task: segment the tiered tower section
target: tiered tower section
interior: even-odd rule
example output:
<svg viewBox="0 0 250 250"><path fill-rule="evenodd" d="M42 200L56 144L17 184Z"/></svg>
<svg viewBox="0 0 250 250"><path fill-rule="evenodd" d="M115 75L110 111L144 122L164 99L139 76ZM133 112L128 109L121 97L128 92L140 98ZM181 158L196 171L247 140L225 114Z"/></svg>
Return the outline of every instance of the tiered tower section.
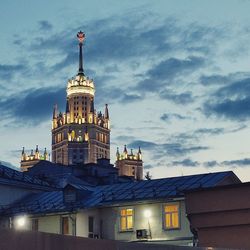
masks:
<svg viewBox="0 0 250 250"><path fill-rule="evenodd" d="M119 149L120 148L117 148L116 157L116 162L115 164L118 169L119 176L126 176L133 177L137 180L142 180L143 178L143 170L142 153L140 147L136 154L134 154L132 148L130 154L128 153L126 145L124 147L123 153L120 154Z"/></svg>
<svg viewBox="0 0 250 250"><path fill-rule="evenodd" d="M45 160L47 160L48 161L50 156L47 152L46 148L45 148L43 153L40 152L38 148L38 145L36 145L36 147L35 151L33 150L32 149L30 154L26 154L24 146L23 148L21 156L21 167L20 165L21 171L28 171L29 168L32 167L40 161Z"/></svg>
<svg viewBox="0 0 250 250"><path fill-rule="evenodd" d="M85 76L83 68L83 51L82 49L85 38L85 34L80 31L77 35L79 42L79 67L78 74L73 78L68 81L67 88L67 97L65 113L58 112L57 106L54 107L52 126L52 162L67 165L83 163L97 162L97 159L102 158L110 159L110 124L108 106L106 103L104 113L99 112L97 113L94 106L95 88L93 80Z"/></svg>

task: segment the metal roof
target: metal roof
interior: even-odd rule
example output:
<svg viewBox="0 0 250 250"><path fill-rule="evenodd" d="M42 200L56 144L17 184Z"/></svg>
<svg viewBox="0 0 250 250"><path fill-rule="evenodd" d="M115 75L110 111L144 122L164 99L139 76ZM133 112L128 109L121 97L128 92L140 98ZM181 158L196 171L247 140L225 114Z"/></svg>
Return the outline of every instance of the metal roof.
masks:
<svg viewBox="0 0 250 250"><path fill-rule="evenodd" d="M81 199L73 203L68 204L63 202L63 191L43 192L29 195L20 201L13 204L7 208L1 208L0 213L7 214L12 214L25 213L32 214L47 213L66 212L82 208L86 208L106 206L117 204L151 200L160 200L177 197L183 197L185 191L201 187L213 187L218 185L227 177L236 177L232 171L226 171L228 172L223 172L203 174L176 177L150 180L146 180L127 183L99 186L91 188L89 194L84 195ZM78 191L78 192L82 192L82 184Z"/></svg>
<svg viewBox="0 0 250 250"><path fill-rule="evenodd" d="M34 187L46 188L47 187L48 188L52 186L47 183L47 182L35 177L27 175L26 173L15 170L10 168L3 165L0 165L0 183L3 184L19 186L31 188L31 186Z"/></svg>
<svg viewBox="0 0 250 250"><path fill-rule="evenodd" d="M184 191L196 188L203 187L212 187L217 185L226 177L235 174L229 170L228 172L223 172L203 174L175 177L159 179L151 180L146 180L128 183L108 185L104 186L100 186L96 187L94 191L90 197L84 202L84 207L103 206L115 203L144 200L148 200L163 199L177 197L184 197Z"/></svg>

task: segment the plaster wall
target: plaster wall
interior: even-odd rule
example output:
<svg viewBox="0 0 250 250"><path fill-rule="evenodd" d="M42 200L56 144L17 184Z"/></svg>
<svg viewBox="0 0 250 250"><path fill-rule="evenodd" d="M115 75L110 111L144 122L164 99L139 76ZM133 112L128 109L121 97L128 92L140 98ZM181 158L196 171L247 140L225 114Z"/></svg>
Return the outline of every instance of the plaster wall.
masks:
<svg viewBox="0 0 250 250"><path fill-rule="evenodd" d="M76 234L77 236L88 237L89 233L89 228L88 221L90 216L94 218L94 234L98 235L100 238L100 223L101 225L100 213L98 209L86 209L79 211L76 215Z"/></svg>
<svg viewBox="0 0 250 250"><path fill-rule="evenodd" d="M179 214L180 222L180 226L178 229L166 230L163 223L163 213L164 205L169 203L160 203L148 204L132 205L107 208L100 209L101 217L103 221L103 230L102 234L105 239L112 239L126 241L132 241L137 240L136 235L136 230L141 229L148 229L151 234L152 240L163 240L178 241L178 239L186 237L190 237L190 242L191 244L192 233L190 232L188 219L186 218L185 209L185 204L184 200L172 202L175 204L179 204L180 210ZM134 226L133 230L127 231L124 232L120 231L120 219L119 215L122 208L130 208L130 207L134 209ZM151 211L151 215L148 220L145 216L145 210Z"/></svg>

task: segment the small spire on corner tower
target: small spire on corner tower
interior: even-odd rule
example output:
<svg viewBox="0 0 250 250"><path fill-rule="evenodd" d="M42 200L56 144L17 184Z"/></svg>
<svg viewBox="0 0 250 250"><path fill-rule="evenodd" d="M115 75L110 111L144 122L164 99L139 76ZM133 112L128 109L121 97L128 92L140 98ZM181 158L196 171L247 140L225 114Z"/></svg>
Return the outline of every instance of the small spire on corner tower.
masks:
<svg viewBox="0 0 250 250"><path fill-rule="evenodd" d="M77 34L77 37L79 41L79 66L78 75L84 75L83 64L83 55L82 46L85 39L85 34L81 31L80 30Z"/></svg>
<svg viewBox="0 0 250 250"><path fill-rule="evenodd" d="M105 114L104 118L107 119L109 119L109 113L108 108L108 104L105 104Z"/></svg>
<svg viewBox="0 0 250 250"><path fill-rule="evenodd" d="M58 112L57 104L54 105L53 114L53 119L57 118Z"/></svg>
<svg viewBox="0 0 250 250"><path fill-rule="evenodd" d="M118 161L120 157L119 148L119 147L117 147L116 156L116 157Z"/></svg>

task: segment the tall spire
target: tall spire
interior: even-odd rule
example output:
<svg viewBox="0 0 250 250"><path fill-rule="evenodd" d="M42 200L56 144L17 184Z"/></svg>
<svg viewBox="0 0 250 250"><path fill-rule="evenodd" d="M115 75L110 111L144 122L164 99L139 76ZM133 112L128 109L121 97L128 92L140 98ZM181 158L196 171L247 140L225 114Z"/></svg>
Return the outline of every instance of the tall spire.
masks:
<svg viewBox="0 0 250 250"><path fill-rule="evenodd" d="M85 34L81 31L80 30L77 34L77 37L79 41L79 66L78 75L84 75L83 64L83 55L82 48L83 42L85 39Z"/></svg>

